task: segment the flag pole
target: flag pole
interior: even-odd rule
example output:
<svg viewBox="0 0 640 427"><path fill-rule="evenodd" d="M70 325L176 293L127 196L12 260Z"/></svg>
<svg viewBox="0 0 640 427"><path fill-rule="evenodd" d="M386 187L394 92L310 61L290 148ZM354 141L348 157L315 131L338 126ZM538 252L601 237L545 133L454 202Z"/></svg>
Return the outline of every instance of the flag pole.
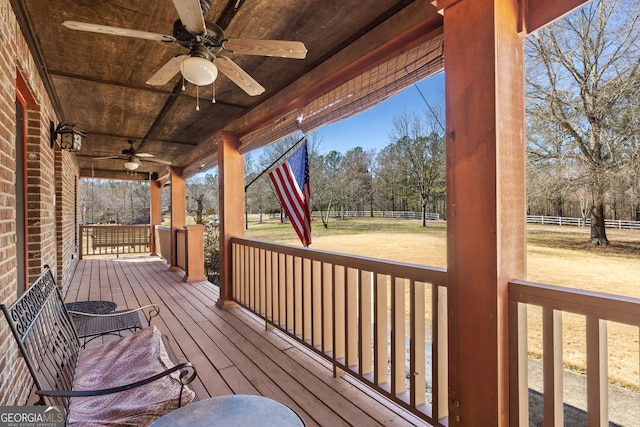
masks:
<svg viewBox="0 0 640 427"><path fill-rule="evenodd" d="M248 212L247 193L248 187L256 181L263 175L279 162L291 151L296 147L303 141L306 139L306 135L302 135L304 136L301 138L281 155L280 157L273 162L244 187L245 209L245 229L248 229Z"/></svg>

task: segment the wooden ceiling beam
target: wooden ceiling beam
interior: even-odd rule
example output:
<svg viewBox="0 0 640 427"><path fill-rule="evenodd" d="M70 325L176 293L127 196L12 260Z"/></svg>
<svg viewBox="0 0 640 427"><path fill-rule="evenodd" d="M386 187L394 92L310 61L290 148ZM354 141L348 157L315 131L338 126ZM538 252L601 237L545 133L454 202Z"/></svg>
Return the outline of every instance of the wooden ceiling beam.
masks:
<svg viewBox="0 0 640 427"><path fill-rule="evenodd" d="M108 80L99 79L94 77L90 77L62 72L54 70L48 70L48 75L76 80L85 81L126 89L155 93L170 96L172 92L165 90L161 90L162 86L154 86L148 85L144 87L125 84L119 82Z"/></svg>
<svg viewBox="0 0 640 427"><path fill-rule="evenodd" d="M90 136L95 137L115 138L119 139L126 140L132 139L137 141L142 139L144 137L142 136L129 135L110 133L102 133L92 132ZM191 142L180 141L170 140L159 138L155 138L151 140L159 142L168 143L193 147L197 146L197 143ZM82 156L82 154L77 154L78 156Z"/></svg>
<svg viewBox="0 0 640 427"><path fill-rule="evenodd" d="M520 30L528 34L558 19L592 0L520 0L521 27Z"/></svg>
<svg viewBox="0 0 640 427"><path fill-rule="evenodd" d="M81 168L79 172L79 177L82 178L107 179L112 180L122 180L145 181L149 181L149 173L146 172L128 173L124 170L120 171ZM151 180L155 180L158 179L159 173L151 173Z"/></svg>

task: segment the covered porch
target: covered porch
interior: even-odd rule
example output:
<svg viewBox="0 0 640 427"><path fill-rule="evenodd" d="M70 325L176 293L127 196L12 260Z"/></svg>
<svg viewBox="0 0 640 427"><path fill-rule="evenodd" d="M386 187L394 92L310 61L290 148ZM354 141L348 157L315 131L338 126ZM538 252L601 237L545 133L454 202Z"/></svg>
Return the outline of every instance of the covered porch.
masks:
<svg viewBox="0 0 640 427"><path fill-rule="evenodd" d="M194 387L200 399L229 394L247 394L267 396L284 403L296 411L308 426L325 425L338 426L342 425L365 426L392 425L397 426L424 425L423 421L398 406L391 404L375 392L367 389L348 376L333 378L332 365L310 351L306 350L277 330L265 331L265 322L238 305L221 309L215 306L219 296L218 288L207 281L185 283L182 273L170 271L166 262L158 257L140 256L82 259L67 290L66 301L107 300L115 302L120 310L148 304L160 305L160 315L151 322L170 338L171 344L178 356L183 356L196 366L199 374Z"/></svg>
<svg viewBox="0 0 640 427"><path fill-rule="evenodd" d="M152 302L162 307L159 329L173 337L173 346L199 368L201 397L232 393L259 393L291 405L311 425L398 425L423 422L356 387L341 371L361 377L411 410L440 425L527 425L526 303L544 306L545 352L545 424L562 424L562 359L556 356L561 311L576 311L587 318L589 425L602 425L608 420L606 322L610 319L640 327L638 301L564 291L515 281L526 277L523 37L581 5L587 0L458 0L379 2L352 14L340 3L309 2L306 8L275 7L273 2L237 15L236 1L218 2L210 17L246 39L304 39L309 52L308 62L262 63L262 59L238 59L253 76L268 83L265 96L249 98L224 78L214 90L216 102L202 103L203 116L193 113L201 95L193 85L183 94L179 75L162 87L147 88L146 79L176 55L168 46L148 47L147 42L124 37L105 44L100 36L60 30L66 19L156 32L170 30L177 15L171 2L158 2L155 8L112 3L86 5L74 2L0 0L6 27L2 70L7 77L4 103L3 164L10 165L2 179L8 207L0 222L3 228L2 301L12 302L47 265L54 266L58 282L67 289L67 300L114 300L120 308ZM347 263L308 249L305 253L245 242L243 216L244 155L299 130L305 132L355 113L412 82L445 69L443 49L446 45L447 271L420 277L426 267L413 270L350 259ZM159 188L171 182L170 266L178 266L177 237L184 224L184 179L215 164L219 172L221 255L220 295L208 282L186 283L157 258L77 261L78 181L80 177L150 180L152 228L159 224ZM311 279L326 283L336 294L341 285L345 349L331 364L325 356L339 348L316 347L316 330L305 331L305 291ZM359 326L350 330L382 294L405 303L403 292L389 294L361 284L395 283L399 271L409 290L405 301L415 308L408 324L403 313L386 320L396 325L390 387L379 365L370 373L362 362L385 361L386 334ZM432 342L443 352L432 366L432 380L440 391L430 413L422 410L425 352L422 346L426 295L434 295L431 326L443 327ZM30 387L14 346L3 344L1 382L20 386L0 387L0 403L22 403ZM78 123L90 136L79 153L67 152L56 142L56 124ZM277 320L264 302L274 295L274 270L292 278L282 294L288 304ZM145 162L134 176L122 169L136 155L125 149L128 139L138 141L135 146L161 162ZM409 392L407 399L400 347L411 337ZM372 81L372 87L352 97L353 82ZM308 354L282 335L282 330L293 330L292 338L307 344ZM384 343L372 350L362 343L373 336ZM267 320L258 320L236 305L238 301ZM266 35L261 26L267 13L273 21ZM369 100L341 109L341 100ZM8 328L1 325L0 338L8 336ZM267 323L278 330L266 332Z"/></svg>

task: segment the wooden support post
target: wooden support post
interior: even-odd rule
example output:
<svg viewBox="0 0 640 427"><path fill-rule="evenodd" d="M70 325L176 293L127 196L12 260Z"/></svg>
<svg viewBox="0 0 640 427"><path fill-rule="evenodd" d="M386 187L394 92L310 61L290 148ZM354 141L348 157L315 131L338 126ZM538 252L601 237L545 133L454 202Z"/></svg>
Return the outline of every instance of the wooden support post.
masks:
<svg viewBox="0 0 640 427"><path fill-rule="evenodd" d="M162 221L161 204L161 184L157 181L150 181L150 210L151 242L150 255L154 256L157 255L157 249L158 245L156 241L157 236L156 235L155 228L157 225L161 225Z"/></svg>
<svg viewBox="0 0 640 427"><path fill-rule="evenodd" d="M516 363L518 355L508 355L508 280L526 276L524 76L523 34L543 26L588 1L581 0L433 0L434 4L444 16L446 63L447 212L449 357L449 425L481 425L504 426L509 425L509 362Z"/></svg>
<svg viewBox="0 0 640 427"><path fill-rule="evenodd" d="M244 158L238 151L240 142L236 134L221 132L216 135L218 158L219 200L220 220L220 295L217 305L222 307L233 301L233 284L232 279L233 269L231 253L231 238L235 236L244 237L244 224L243 220L244 204Z"/></svg>
<svg viewBox="0 0 640 427"><path fill-rule="evenodd" d="M204 234L205 226L198 224L196 225L189 225L184 227L185 233L186 267L184 281L188 282L205 281L207 278L204 273Z"/></svg>
<svg viewBox="0 0 640 427"><path fill-rule="evenodd" d="M444 0L437 3L444 14L446 61L447 226L449 357L449 425L507 426L509 422L508 283L509 279L525 277L526 249L525 230L525 150L523 37L518 34L519 16L518 2L513 0Z"/></svg>
<svg viewBox="0 0 640 427"><path fill-rule="evenodd" d="M171 270L179 270L177 259L177 232L185 226L186 220L186 188L185 181L182 174L183 172L182 168L172 167L170 169L171 193L171 203L170 207L171 217Z"/></svg>

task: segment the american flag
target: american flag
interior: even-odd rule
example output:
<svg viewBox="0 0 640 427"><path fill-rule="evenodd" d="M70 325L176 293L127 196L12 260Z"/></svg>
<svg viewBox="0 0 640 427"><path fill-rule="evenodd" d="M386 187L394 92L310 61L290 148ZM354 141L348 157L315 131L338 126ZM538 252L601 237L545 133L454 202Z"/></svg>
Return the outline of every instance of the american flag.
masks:
<svg viewBox="0 0 640 427"><path fill-rule="evenodd" d="M311 242L310 188L309 181L309 170L307 146L306 140L289 158L276 168L269 173L270 178L274 186L283 207L302 243L306 248Z"/></svg>

